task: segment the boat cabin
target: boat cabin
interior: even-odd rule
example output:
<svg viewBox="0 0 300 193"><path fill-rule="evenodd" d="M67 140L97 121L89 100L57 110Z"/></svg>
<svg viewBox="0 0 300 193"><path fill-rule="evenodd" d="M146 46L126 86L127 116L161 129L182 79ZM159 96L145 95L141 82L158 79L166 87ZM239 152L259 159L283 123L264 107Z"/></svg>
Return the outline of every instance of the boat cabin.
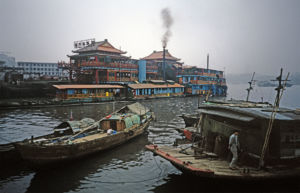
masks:
<svg viewBox="0 0 300 193"><path fill-rule="evenodd" d="M100 129L106 131L110 129L114 130L115 131L122 131L128 128L130 128L134 126L140 125L140 118L138 115L132 114L119 114L121 115L116 114L114 115L109 115L103 119L100 123Z"/></svg>
<svg viewBox="0 0 300 193"><path fill-rule="evenodd" d="M246 162L250 160L256 163L261 156L263 146L265 142L266 134L272 111L270 104L254 103L247 102L234 104L232 103L225 103L209 102L199 107L199 112L202 117L201 126L201 131L205 141L205 150L207 151L216 153L220 157L226 157L228 154L228 141L231 134L235 131L239 131L239 140L241 148L244 152ZM270 165L274 164L291 163L296 163L300 158L300 111L283 108L280 108L275 117L273 126L270 135L268 146L265 157L266 158L265 163Z"/></svg>

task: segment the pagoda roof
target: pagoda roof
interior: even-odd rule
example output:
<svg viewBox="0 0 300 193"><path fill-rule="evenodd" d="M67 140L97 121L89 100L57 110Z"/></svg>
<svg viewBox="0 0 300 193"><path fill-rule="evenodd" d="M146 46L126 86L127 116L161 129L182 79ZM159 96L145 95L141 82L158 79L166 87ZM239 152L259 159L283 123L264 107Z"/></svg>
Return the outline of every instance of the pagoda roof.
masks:
<svg viewBox="0 0 300 193"><path fill-rule="evenodd" d="M163 51L153 51L149 56L142 58L144 60L163 60ZM168 60L172 60L177 61L181 59L175 57L170 54L168 50L165 50L165 58Z"/></svg>
<svg viewBox="0 0 300 193"><path fill-rule="evenodd" d="M98 51L109 52L121 54L123 54L127 53L121 50L117 49L110 44L107 40L108 39L103 40L105 41L95 42L85 47L78 49L72 52L77 53L85 52Z"/></svg>

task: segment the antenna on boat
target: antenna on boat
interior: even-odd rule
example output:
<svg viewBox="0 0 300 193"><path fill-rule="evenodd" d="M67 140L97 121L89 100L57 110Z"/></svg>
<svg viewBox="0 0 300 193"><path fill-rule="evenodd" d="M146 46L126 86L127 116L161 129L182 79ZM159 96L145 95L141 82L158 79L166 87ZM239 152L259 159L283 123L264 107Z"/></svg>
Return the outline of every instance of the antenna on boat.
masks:
<svg viewBox="0 0 300 193"><path fill-rule="evenodd" d="M247 96L246 101L248 102L251 89L252 91L253 89L252 84L254 84L254 79L253 81L255 73L254 71L253 73L252 78L250 82L248 82L249 84L249 88L245 89L247 90Z"/></svg>
<svg viewBox="0 0 300 193"><path fill-rule="evenodd" d="M283 83L283 84L281 83L282 79L282 73L283 69L281 68L280 74L278 78L277 76L277 80L279 81L279 86L274 90L277 90L277 95L274 104L270 119L266 133L265 140L263 146L262 151L259 162L259 168L262 168L264 165L264 160L268 144L269 144L269 140L276 114L278 110L280 101L282 97L284 89L285 89L288 78L290 73L288 73L286 78Z"/></svg>
<svg viewBox="0 0 300 193"><path fill-rule="evenodd" d="M276 100L275 98L275 103L274 105L278 107L279 107L280 97L281 94L282 96L281 91L282 93L285 88L286 84L287 81L291 81L289 80L288 79L289 72L286 79L284 82L284 86L282 83L283 79L282 81L282 74L283 70L281 67L280 75L275 79L277 80L271 80L274 81L278 81L278 87L274 89L277 91Z"/></svg>

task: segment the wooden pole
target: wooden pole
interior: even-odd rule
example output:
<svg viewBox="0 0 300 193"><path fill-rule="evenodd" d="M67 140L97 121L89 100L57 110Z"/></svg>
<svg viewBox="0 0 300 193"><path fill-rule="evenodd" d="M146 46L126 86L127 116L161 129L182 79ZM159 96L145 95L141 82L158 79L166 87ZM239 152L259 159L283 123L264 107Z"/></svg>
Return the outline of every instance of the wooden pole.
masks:
<svg viewBox="0 0 300 193"><path fill-rule="evenodd" d="M278 110L280 101L283 94L283 91L286 85L287 79L288 81L289 74L290 73L288 73L283 85L282 87L281 82L280 83L278 89L279 87L279 93L277 96L279 97L276 97L273 109L270 120L268 126L266 134L265 139L263 146L262 151L259 162L259 168L261 168L265 166L264 161L267 148L269 144L269 141L271 133L273 126L274 121L276 116L276 114ZM282 68L281 71L280 76L280 82L282 79Z"/></svg>

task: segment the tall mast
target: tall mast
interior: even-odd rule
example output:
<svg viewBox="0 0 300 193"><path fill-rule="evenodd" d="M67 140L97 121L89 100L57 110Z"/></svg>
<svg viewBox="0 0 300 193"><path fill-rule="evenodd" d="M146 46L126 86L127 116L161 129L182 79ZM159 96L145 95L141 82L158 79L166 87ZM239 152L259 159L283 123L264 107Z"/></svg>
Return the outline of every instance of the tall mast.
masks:
<svg viewBox="0 0 300 193"><path fill-rule="evenodd" d="M250 82L248 82L249 84L249 88L245 89L247 90L247 96L246 101L248 102L251 89L252 91L253 89L252 85L254 82L253 78L254 79L255 72L253 72L252 78Z"/></svg>
<svg viewBox="0 0 300 193"><path fill-rule="evenodd" d="M264 142L259 162L259 168L261 168L265 166L265 165L264 161L268 145L269 145L269 141L273 126L274 121L276 117L276 114L279 108L279 104L283 94L283 90L285 89L288 78L290 73L287 74L287 76L282 85L282 67L280 73L279 77L277 77L278 82L279 80L279 86L274 90L277 90L277 95L274 104L273 109L271 115L266 133Z"/></svg>
<svg viewBox="0 0 300 193"><path fill-rule="evenodd" d="M282 88L283 90L282 81L282 74L283 70L281 67L280 74L276 79L278 82L278 87L274 89L278 92L277 93L275 102L275 106L278 107L279 107L279 99Z"/></svg>

